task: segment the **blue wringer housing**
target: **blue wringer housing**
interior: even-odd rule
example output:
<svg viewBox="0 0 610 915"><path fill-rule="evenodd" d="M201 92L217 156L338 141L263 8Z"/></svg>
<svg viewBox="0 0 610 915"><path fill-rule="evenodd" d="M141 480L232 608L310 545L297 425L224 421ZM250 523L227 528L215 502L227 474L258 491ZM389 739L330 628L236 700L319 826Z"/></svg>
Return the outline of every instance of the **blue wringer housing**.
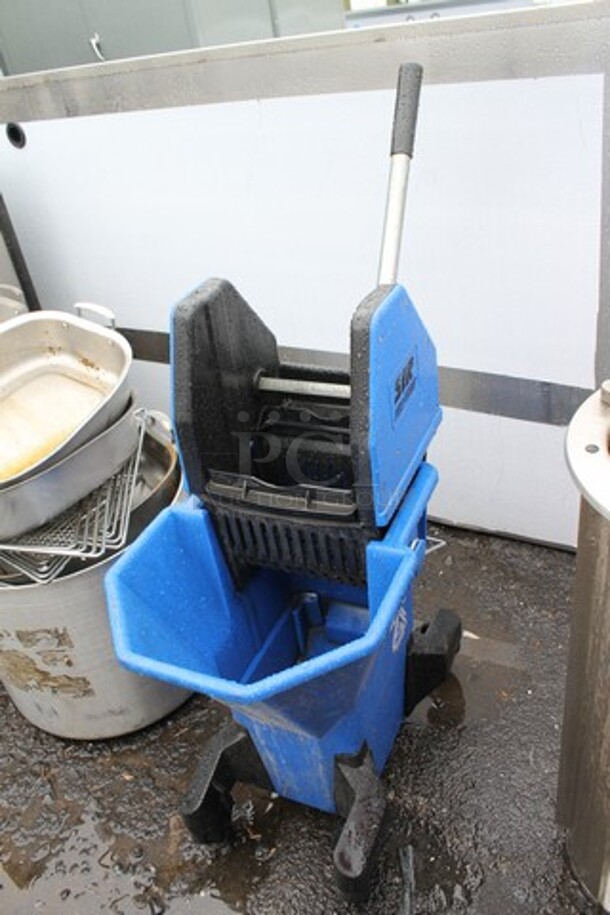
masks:
<svg viewBox="0 0 610 915"><path fill-rule="evenodd" d="M231 828L232 789L237 780L270 788L287 798L346 818L333 857L340 886L351 899L367 896L386 806L380 777L404 716L446 677L460 642L460 622L450 611L440 611L431 623L413 632L412 586L426 552L426 508L438 476L424 456L441 419L435 349L405 289L395 283L405 197L422 73L418 65L405 65L400 70L392 145L391 174L378 287L357 307L351 322L351 354L347 359L318 352L279 348L272 333L227 280L208 280L174 309L171 340L175 431L191 499L162 513L107 576L107 593L117 656L129 668L211 696L231 708L232 721L208 743L182 812L189 827L202 842L223 841Z"/></svg>

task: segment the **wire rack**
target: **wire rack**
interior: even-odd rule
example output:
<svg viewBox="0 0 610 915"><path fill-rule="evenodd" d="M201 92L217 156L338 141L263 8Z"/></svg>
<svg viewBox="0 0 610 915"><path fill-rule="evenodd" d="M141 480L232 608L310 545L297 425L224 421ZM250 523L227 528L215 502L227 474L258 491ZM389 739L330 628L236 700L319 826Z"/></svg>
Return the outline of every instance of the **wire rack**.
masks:
<svg viewBox="0 0 610 915"><path fill-rule="evenodd" d="M142 452L146 416L143 412L139 417L139 433L137 447L127 462L104 484L47 524L26 533L8 543L0 543L0 571L5 568L6 574L19 573L38 583L49 582L59 575L72 558L78 557L84 560L99 558L109 551L119 549L126 543L130 515Z"/></svg>

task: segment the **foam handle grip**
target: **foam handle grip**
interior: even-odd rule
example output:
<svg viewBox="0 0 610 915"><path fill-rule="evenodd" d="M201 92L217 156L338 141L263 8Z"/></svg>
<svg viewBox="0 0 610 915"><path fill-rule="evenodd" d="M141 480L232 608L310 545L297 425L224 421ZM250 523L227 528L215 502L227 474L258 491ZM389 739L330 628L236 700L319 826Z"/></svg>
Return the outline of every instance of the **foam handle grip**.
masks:
<svg viewBox="0 0 610 915"><path fill-rule="evenodd" d="M398 153L405 154L412 159L418 111L420 91L423 73L423 69L420 64L411 63L401 65L398 79L391 149L391 156Z"/></svg>

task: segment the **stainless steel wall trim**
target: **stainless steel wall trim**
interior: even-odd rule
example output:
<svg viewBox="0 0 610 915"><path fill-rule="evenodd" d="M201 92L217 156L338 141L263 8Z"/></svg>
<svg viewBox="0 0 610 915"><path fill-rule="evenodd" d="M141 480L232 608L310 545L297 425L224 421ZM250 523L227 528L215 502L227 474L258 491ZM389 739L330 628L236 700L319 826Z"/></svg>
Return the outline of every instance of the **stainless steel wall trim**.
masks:
<svg viewBox="0 0 610 915"><path fill-rule="evenodd" d="M557 426L566 426L578 408L591 393L590 389L531 379L520 378L455 368L440 367L440 399L443 406L519 420ZM136 359L157 363L167 363L169 358L169 336L162 332L120 328L119 332L126 336L131 345ZM332 353L316 353L314 358L309 350L290 347L279 347L280 360L294 364L309 364L313 361L319 362L343 372L349 372L349 358L346 354Z"/></svg>
<svg viewBox="0 0 610 915"><path fill-rule="evenodd" d="M243 100L392 88L398 66L408 59L422 63L428 83L447 83L602 72L607 68L607 49L610 39L610 0L591 0L585 2L443 20L439 19L185 51L11 77L0 79L0 122L36 120Z"/></svg>

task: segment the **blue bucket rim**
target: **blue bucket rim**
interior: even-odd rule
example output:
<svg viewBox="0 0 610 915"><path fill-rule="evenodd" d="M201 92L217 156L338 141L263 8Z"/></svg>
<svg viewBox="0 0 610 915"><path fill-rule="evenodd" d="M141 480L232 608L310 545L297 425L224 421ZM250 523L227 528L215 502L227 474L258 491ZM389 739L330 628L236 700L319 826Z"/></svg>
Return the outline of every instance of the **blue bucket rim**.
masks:
<svg viewBox="0 0 610 915"><path fill-rule="evenodd" d="M379 608L364 635L325 653L263 678L253 684L244 684L151 658L131 649L120 609L116 579L118 564L106 578L109 612L116 655L124 665L137 672L173 683L204 694L232 705L248 705L266 700L282 692L297 688L307 682L370 656L384 639L401 606L403 597L416 575L420 562L417 552L409 548L396 572Z"/></svg>
<svg viewBox="0 0 610 915"><path fill-rule="evenodd" d="M384 639L402 604L403 598L419 570L425 553L425 543L400 544L400 537L395 527L385 540L372 542L367 549L381 549L400 554L400 563L364 635L322 654L248 684L208 674L155 659L132 650L121 607L119 579L123 566L132 559L134 550L146 548L146 543L155 525L155 521L108 573L105 580L108 610L115 652L119 660L131 670L193 690L232 705L249 705L267 700L280 693L300 687L305 683L370 656ZM412 519L418 517L425 508L438 479L437 471L430 465L423 463L399 513L402 517ZM173 508L173 512L192 511L199 501L192 496L187 502ZM157 520L170 511L166 508Z"/></svg>

